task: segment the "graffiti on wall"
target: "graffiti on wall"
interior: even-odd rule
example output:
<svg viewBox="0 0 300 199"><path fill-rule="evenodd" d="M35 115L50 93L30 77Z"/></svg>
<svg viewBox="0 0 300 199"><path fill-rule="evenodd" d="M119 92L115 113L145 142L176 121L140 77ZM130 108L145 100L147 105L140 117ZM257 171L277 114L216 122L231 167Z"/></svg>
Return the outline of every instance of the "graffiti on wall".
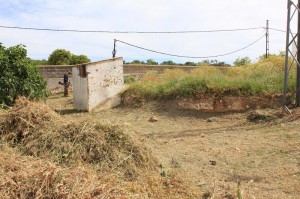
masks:
<svg viewBox="0 0 300 199"><path fill-rule="evenodd" d="M103 81L100 82L100 86L104 88L106 88L110 86L117 85L121 85L123 83L122 76L120 77L121 76L111 75L105 75Z"/></svg>

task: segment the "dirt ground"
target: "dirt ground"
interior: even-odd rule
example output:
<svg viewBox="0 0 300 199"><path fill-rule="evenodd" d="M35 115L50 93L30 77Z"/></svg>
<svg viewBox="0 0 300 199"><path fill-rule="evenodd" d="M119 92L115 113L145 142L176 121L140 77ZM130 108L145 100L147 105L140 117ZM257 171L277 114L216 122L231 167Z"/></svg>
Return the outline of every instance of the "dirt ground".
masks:
<svg viewBox="0 0 300 199"><path fill-rule="evenodd" d="M176 109L167 101L145 103L142 107L120 106L116 108L95 113L78 112L73 109L72 97L63 98L61 94L52 96L46 101L49 106L71 120L82 122L89 120L103 120L122 125L145 139L148 146L160 161L166 173L171 172L176 172L192 183L191 185L202 192L217 198L230 198L240 189L244 198L281 198L300 198L300 109L294 109L292 115L282 116L279 109L269 109L251 110L244 112L218 113ZM157 117L157 122L148 122L151 116ZM241 185L238 190L238 180Z"/></svg>

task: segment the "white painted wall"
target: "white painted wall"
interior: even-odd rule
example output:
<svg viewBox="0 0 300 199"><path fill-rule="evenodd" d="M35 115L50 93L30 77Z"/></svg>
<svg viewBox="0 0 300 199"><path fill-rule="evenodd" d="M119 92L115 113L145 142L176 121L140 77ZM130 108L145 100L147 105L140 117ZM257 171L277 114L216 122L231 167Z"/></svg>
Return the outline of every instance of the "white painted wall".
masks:
<svg viewBox="0 0 300 199"><path fill-rule="evenodd" d="M88 83L87 78L81 78L79 74L79 68L77 67L72 67L72 72L73 90L73 99L74 107L78 110L87 110L88 104Z"/></svg>
<svg viewBox="0 0 300 199"><path fill-rule="evenodd" d="M81 110L92 111L98 108L106 103L106 108L111 108L111 106L115 106L117 101L114 100L115 98L120 92L124 88L123 67L123 58L117 58L113 59L96 62L86 64L87 77L80 77L79 71L80 65L74 66L72 70L73 74L73 77L76 76L73 80L74 98L74 105L76 109ZM107 107L107 102L111 100L114 103L109 103L109 107Z"/></svg>

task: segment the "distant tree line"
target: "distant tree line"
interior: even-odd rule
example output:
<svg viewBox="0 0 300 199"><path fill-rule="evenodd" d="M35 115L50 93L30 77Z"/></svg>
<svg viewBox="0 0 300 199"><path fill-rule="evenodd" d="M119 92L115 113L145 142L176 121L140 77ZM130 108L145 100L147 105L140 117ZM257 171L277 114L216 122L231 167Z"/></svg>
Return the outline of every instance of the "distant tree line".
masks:
<svg viewBox="0 0 300 199"><path fill-rule="evenodd" d="M201 62L194 62L190 61L183 63L177 63L173 61L169 60L170 61L164 61L160 63L157 62L152 59L149 59L145 61L135 60L131 61L133 62L128 62L124 61L124 64L137 64L154 65L169 65L186 66L202 66L206 65L217 66L231 66L231 65L224 62L221 62L217 60L205 60Z"/></svg>
<svg viewBox="0 0 300 199"><path fill-rule="evenodd" d="M32 62L36 65L73 65L85 63L92 61L85 55L76 55L64 49L55 49L49 56L48 60L44 59L40 60L32 60ZM201 61L202 62L196 62L188 61L184 63L177 63L171 60L165 61L164 61L160 63L152 59L147 59L146 61L134 60L130 62L128 62L124 61L124 64L130 64L153 65L164 65L187 66L210 66L223 67L232 66L224 61L220 61L215 59L209 60L209 59ZM251 63L251 59L248 57L239 57L233 62L233 66L242 66L247 65ZM259 56L259 60L264 59L266 55ZM284 56L284 52L280 52L278 56ZM275 54L272 54L268 56L275 56Z"/></svg>
<svg viewBox="0 0 300 199"><path fill-rule="evenodd" d="M64 49L55 49L50 55L48 59L49 60L44 59L40 60L33 60L32 58L32 62L36 65L73 65L85 63L92 61L85 55L76 55Z"/></svg>

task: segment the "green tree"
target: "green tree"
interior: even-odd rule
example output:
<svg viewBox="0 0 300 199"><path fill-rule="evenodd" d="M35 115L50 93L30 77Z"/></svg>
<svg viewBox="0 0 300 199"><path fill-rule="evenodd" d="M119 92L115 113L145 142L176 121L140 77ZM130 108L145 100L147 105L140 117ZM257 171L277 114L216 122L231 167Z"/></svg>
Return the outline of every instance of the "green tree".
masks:
<svg viewBox="0 0 300 199"><path fill-rule="evenodd" d="M176 63L170 60L169 61L165 61L160 64L162 65L178 65Z"/></svg>
<svg viewBox="0 0 300 199"><path fill-rule="evenodd" d="M87 63L91 61L86 55L75 55L73 54L71 58L70 64L73 65L78 64Z"/></svg>
<svg viewBox="0 0 300 199"><path fill-rule="evenodd" d="M187 63L186 61L184 65L187 66L194 66L198 65L194 62L188 61Z"/></svg>
<svg viewBox="0 0 300 199"><path fill-rule="evenodd" d="M0 104L12 105L18 96L24 96L30 99L38 99L45 98L50 94L46 88L46 82L41 75L38 70L32 62L27 56L27 51L24 45L19 45L7 48L0 43Z"/></svg>
<svg viewBox="0 0 300 199"><path fill-rule="evenodd" d="M50 55L48 59L49 64L52 65L70 65L72 57L72 56L71 52L64 49L57 49L53 51Z"/></svg>
<svg viewBox="0 0 300 199"><path fill-rule="evenodd" d="M236 66L243 66L251 63L251 61L249 57L244 57L242 58L238 58L235 60L233 64Z"/></svg>
<svg viewBox="0 0 300 199"><path fill-rule="evenodd" d="M130 63L133 64L145 64L145 62L144 61L134 60Z"/></svg>
<svg viewBox="0 0 300 199"><path fill-rule="evenodd" d="M148 59L146 62L147 65L158 65L158 62L156 62L152 59Z"/></svg>

